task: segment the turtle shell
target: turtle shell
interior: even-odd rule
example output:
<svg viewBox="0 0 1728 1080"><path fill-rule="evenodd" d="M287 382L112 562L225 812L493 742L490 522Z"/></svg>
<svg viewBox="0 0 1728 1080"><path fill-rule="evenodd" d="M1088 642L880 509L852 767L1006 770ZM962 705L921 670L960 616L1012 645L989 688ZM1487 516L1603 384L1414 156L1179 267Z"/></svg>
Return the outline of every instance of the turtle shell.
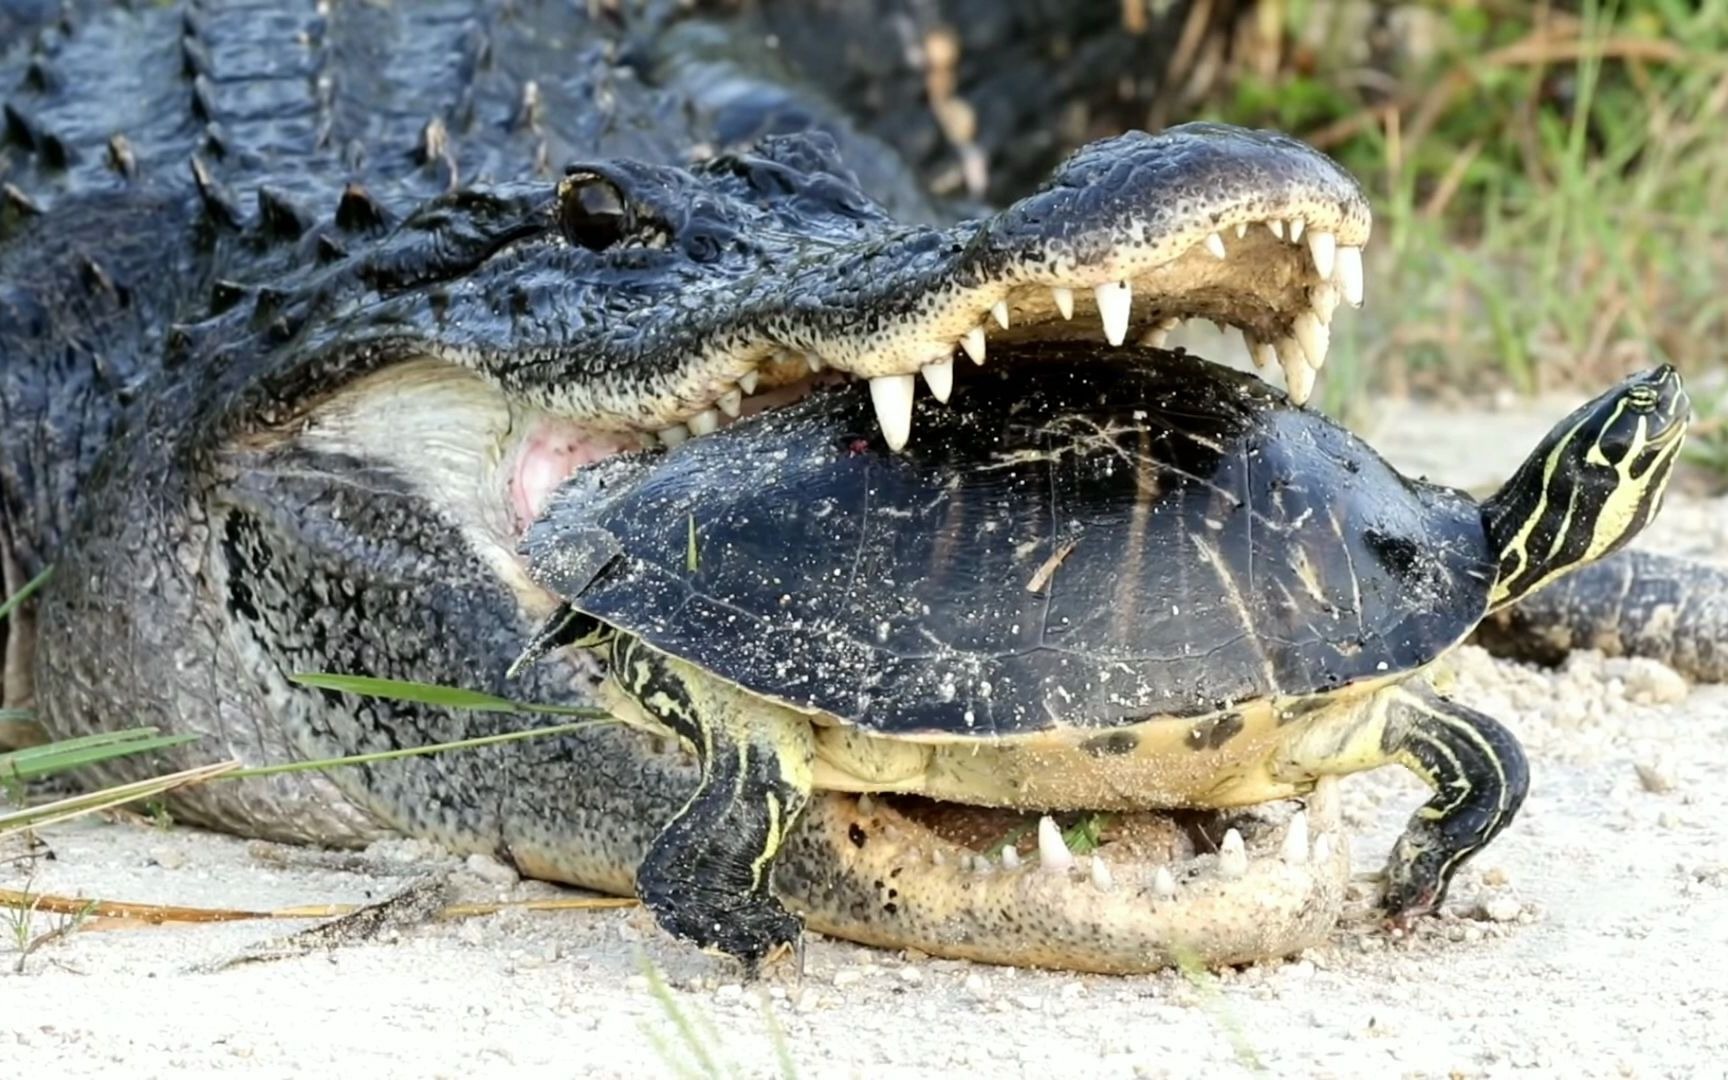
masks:
<svg viewBox="0 0 1728 1080"><path fill-rule="evenodd" d="M756 693L882 734L1002 737L1067 726L1100 728L1215 712L1251 699L1316 695L1419 668L1459 641L1483 617L1495 571L1477 505L1462 493L1403 478L1357 437L1250 376L1182 354L1053 344L1033 346L958 383L950 406L921 397L906 450L886 449L864 384L836 386L659 454L626 454L584 469L565 483L524 540L530 574L579 609Z"/></svg>

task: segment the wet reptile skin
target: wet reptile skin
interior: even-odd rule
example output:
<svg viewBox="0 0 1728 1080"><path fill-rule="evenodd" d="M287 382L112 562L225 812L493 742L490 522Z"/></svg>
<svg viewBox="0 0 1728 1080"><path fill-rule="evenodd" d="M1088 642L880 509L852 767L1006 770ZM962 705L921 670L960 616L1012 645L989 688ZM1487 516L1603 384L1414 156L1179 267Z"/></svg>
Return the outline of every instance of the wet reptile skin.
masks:
<svg viewBox="0 0 1728 1080"><path fill-rule="evenodd" d="M53 735L143 723L207 737L152 764L172 768L230 754L253 765L477 736L535 721L346 698L291 686L296 670L358 671L551 700L587 701L595 673L563 660L510 683L503 673L547 608L498 560L509 553L482 501L455 497L399 458L367 456L390 438L306 437L310 429L363 414L376 385L439 345L449 372L411 383L403 418L377 421L401 447L432 446L469 430L509 431L533 403L596 420L651 428L710 343L781 331L840 309L870 315L912 306L929 283L988 273L1051 240L1038 195L981 224L950 225L918 181L953 165L925 121L901 123L908 107L869 90L900 76L852 68L773 5L739 25L649 14L623 21L567 3L219 3L118 7L0 0L0 566L8 592L52 562L54 585L5 630L4 704L33 702ZM181 817L255 835L350 845L401 831L504 856L530 874L626 892L643 849L690 789L689 765L634 731L600 730L345 771L191 789L174 806ZM632 243L600 260L556 240L556 181L571 161L602 170L652 214ZM792 897L872 891L824 856L831 816L808 824L781 883ZM1144 139L1093 150L1070 211L1075 222L1108 208L1114 155L1133 165ZM1212 143L1198 134L1152 162L1163 189L1181 193L1184 162L1204 160ZM1002 147L1002 183L1023 185L1058 156L1048 145L1033 154ZM765 25L788 33L783 64L757 66ZM980 127L985 150L1011 139L1021 110ZM833 100L784 76L798 66L824 72ZM904 160L884 140L912 142Z"/></svg>

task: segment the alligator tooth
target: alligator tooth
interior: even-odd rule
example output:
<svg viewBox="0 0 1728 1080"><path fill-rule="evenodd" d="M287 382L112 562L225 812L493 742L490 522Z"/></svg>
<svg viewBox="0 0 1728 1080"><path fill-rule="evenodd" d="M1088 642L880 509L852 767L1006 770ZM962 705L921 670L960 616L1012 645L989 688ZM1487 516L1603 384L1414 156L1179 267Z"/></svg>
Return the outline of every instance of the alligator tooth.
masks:
<svg viewBox="0 0 1728 1080"><path fill-rule="evenodd" d="M1272 343L1256 339L1247 339L1250 355L1257 368L1263 370L1276 360L1276 352Z"/></svg>
<svg viewBox="0 0 1728 1080"><path fill-rule="evenodd" d="M1064 873L1074 866L1074 860L1053 819L1049 815L1041 816L1037 829L1037 835L1041 870L1053 873Z"/></svg>
<svg viewBox="0 0 1728 1080"><path fill-rule="evenodd" d="M865 792L858 795L856 803L857 811L859 815L869 815L874 813L874 801L871 793Z"/></svg>
<svg viewBox="0 0 1728 1080"><path fill-rule="evenodd" d="M971 329L963 336L960 343L965 352L975 364L982 365L986 357L986 345L984 328L980 326Z"/></svg>
<svg viewBox="0 0 1728 1080"><path fill-rule="evenodd" d="M1093 886L1102 892L1110 892L1113 887L1113 877L1106 862L1102 857L1095 854L1091 860L1091 879Z"/></svg>
<svg viewBox="0 0 1728 1080"><path fill-rule="evenodd" d="M690 430L683 424L676 424L661 430L657 433L660 441L667 447L675 447L682 444L690 437Z"/></svg>
<svg viewBox="0 0 1728 1080"><path fill-rule="evenodd" d="M1285 239L1285 223L1280 219L1270 219L1265 223L1271 233L1277 238L1281 240Z"/></svg>
<svg viewBox="0 0 1728 1080"><path fill-rule="evenodd" d="M1308 244L1319 277L1324 281L1332 278L1335 264L1336 244L1334 233L1316 230L1309 235Z"/></svg>
<svg viewBox="0 0 1728 1080"><path fill-rule="evenodd" d="M820 373L826 366L819 356L813 353L809 353L804 355L804 359L811 373Z"/></svg>
<svg viewBox="0 0 1728 1080"><path fill-rule="evenodd" d="M1152 325L1142 336L1139 343L1144 346L1156 348L1163 348L1167 342L1169 333L1180 325L1181 319L1174 317L1168 317Z"/></svg>
<svg viewBox="0 0 1728 1080"><path fill-rule="evenodd" d="M1238 239L1244 238L1250 225L1246 222L1240 222L1235 227L1235 234Z"/></svg>
<svg viewBox="0 0 1728 1080"><path fill-rule="evenodd" d="M1344 299L1354 307L1360 307L1364 299L1364 283L1361 248L1353 246L1340 246L1337 250L1337 280Z"/></svg>
<svg viewBox="0 0 1728 1080"><path fill-rule="evenodd" d="M1002 863L1005 870L1016 870L1020 868L1021 862L1019 853L1013 845L1005 845L1002 851Z"/></svg>
<svg viewBox="0 0 1728 1080"><path fill-rule="evenodd" d="M1052 293L1056 306L1063 318L1067 320L1072 318L1074 299L1072 290L1065 287L1052 287Z"/></svg>
<svg viewBox="0 0 1728 1080"><path fill-rule="evenodd" d="M697 436L703 436L713 433L719 427L720 415L717 409L711 408L701 412L690 418L687 422L688 429L691 434Z"/></svg>
<svg viewBox="0 0 1728 1080"><path fill-rule="evenodd" d="M1317 863L1325 863L1331 860L1333 853L1332 849L1333 843L1330 834L1322 834L1314 839L1312 846L1313 859Z"/></svg>
<svg viewBox="0 0 1728 1080"><path fill-rule="evenodd" d="M1312 391L1314 383L1314 370L1309 366L1302 348L1294 338L1286 337L1276 343L1275 351L1284 373L1288 397L1294 403L1300 405L1306 402Z"/></svg>
<svg viewBox="0 0 1728 1080"><path fill-rule="evenodd" d="M744 391L740 388L735 388L719 396L716 403L719 410L729 417L736 418L740 415Z"/></svg>
<svg viewBox="0 0 1728 1080"><path fill-rule="evenodd" d="M1304 219L1294 218L1289 220L1289 238L1292 243L1299 242L1303 231L1305 227L1305 223Z"/></svg>
<svg viewBox="0 0 1728 1080"><path fill-rule="evenodd" d="M1296 866L1304 865L1308 862L1310 851L1308 823L1305 810L1297 810L1288 823L1281 847L1281 857L1286 864Z"/></svg>
<svg viewBox="0 0 1728 1080"><path fill-rule="evenodd" d="M954 375L954 363L951 358L926 364L921 370L921 374L932 394L939 401L946 404L949 400L952 390Z"/></svg>
<svg viewBox="0 0 1728 1080"><path fill-rule="evenodd" d="M1227 252L1222 238L1218 233L1214 232L1209 234L1204 243L1205 248L1218 259L1226 259Z"/></svg>
<svg viewBox="0 0 1728 1080"><path fill-rule="evenodd" d="M1153 874L1152 883L1152 889L1155 896L1160 899L1168 900L1175 896L1177 886L1174 878L1167 866L1159 866Z"/></svg>
<svg viewBox="0 0 1728 1080"><path fill-rule="evenodd" d="M1310 367L1317 371L1323 368L1329 347L1329 329L1312 310L1296 316L1293 327L1294 336L1308 360Z"/></svg>
<svg viewBox="0 0 1728 1080"><path fill-rule="evenodd" d="M1218 851L1218 867L1220 875L1226 878L1235 879L1244 876L1249 868L1244 842L1239 832L1235 828L1226 830Z"/></svg>
<svg viewBox="0 0 1728 1080"><path fill-rule="evenodd" d="M750 395L756 392L759 382L759 373L753 370L745 374L738 379L738 385L745 395Z"/></svg>
<svg viewBox="0 0 1728 1080"><path fill-rule="evenodd" d="M979 854L974 856L972 862L974 873L983 875L991 873L994 867L987 855Z"/></svg>
<svg viewBox="0 0 1728 1080"><path fill-rule="evenodd" d="M991 315L1002 329L1009 329L1009 309L1005 300L999 300L991 307Z"/></svg>
<svg viewBox="0 0 1728 1080"><path fill-rule="evenodd" d="M1322 324L1329 325L1340 301L1339 291L1333 284L1324 282L1312 287L1309 291L1310 304L1316 316Z"/></svg>
<svg viewBox="0 0 1728 1080"><path fill-rule="evenodd" d="M1111 345L1119 346L1125 341L1131 306L1132 294L1130 286L1125 282L1119 281L1098 286L1095 290L1095 297L1106 338Z"/></svg>
<svg viewBox="0 0 1728 1080"><path fill-rule="evenodd" d="M916 378L912 374L880 376L870 379L870 391L875 411L886 443L892 450L899 451L909 440Z"/></svg>

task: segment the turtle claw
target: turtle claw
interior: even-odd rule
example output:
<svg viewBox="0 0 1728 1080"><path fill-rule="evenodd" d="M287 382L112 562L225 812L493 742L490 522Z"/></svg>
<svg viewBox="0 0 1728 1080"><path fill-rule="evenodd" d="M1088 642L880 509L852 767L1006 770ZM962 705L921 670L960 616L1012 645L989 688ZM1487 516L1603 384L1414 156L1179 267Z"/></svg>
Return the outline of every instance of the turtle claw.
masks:
<svg viewBox="0 0 1728 1080"><path fill-rule="evenodd" d="M703 951L732 958L742 965L746 979L758 979L762 969L790 954L795 958L797 970L802 974L804 962L803 923L772 899L754 898L752 903L725 906L691 905L685 902L665 903L644 893L642 899L662 928L674 936L693 943Z"/></svg>

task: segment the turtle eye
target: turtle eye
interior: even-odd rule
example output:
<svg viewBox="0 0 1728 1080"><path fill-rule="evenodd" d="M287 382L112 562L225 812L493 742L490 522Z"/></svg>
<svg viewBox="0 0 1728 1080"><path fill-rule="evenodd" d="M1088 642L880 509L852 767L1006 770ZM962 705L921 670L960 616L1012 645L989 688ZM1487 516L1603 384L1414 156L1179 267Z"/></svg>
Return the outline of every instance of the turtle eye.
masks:
<svg viewBox="0 0 1728 1080"><path fill-rule="evenodd" d="M634 218L623 192L611 181L595 173L583 172L567 176L559 188L559 218L562 232L570 242L594 251L604 250L627 238L634 226Z"/></svg>

